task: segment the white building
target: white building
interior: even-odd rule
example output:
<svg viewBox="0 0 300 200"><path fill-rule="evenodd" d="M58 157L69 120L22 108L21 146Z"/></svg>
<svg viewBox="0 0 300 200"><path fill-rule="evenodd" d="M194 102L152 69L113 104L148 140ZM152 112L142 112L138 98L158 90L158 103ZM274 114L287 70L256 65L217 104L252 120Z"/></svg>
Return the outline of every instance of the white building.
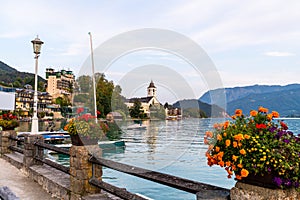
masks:
<svg viewBox="0 0 300 200"><path fill-rule="evenodd" d="M126 104L128 108L130 108L134 106L134 102L139 101L141 104L141 106L145 114L147 114L147 116L150 116L150 107L153 106L157 106L161 105L156 96L157 92L157 89L154 84L152 80L147 88L147 96L145 97L135 98L127 99L127 102L124 104Z"/></svg>

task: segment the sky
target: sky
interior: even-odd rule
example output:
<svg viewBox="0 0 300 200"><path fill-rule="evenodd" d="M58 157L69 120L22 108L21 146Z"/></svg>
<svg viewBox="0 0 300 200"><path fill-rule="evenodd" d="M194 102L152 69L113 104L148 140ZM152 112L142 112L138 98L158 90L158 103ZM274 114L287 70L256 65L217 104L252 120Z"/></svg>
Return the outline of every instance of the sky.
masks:
<svg viewBox="0 0 300 200"><path fill-rule="evenodd" d="M95 57L94 61L96 72L104 72L107 79L112 80L116 84L120 84L126 97L146 95L146 88L152 79L157 87L162 101L172 102L179 98L198 98L206 91L220 87L232 87L258 84L275 85L285 85L293 83L300 83L300 25L300 1L294 0L281 1L273 0L258 1L260 0L247 1L227 0L229 1L179 0L149 1L145 0L103 1L105 0L73 1L44 0L34 1L0 0L0 60L20 71L34 73L34 56L31 42L37 35L44 42L39 60L39 75L45 77L46 68L51 67L57 70L65 69L74 71L77 77L91 66L91 45L89 31L92 36L92 45ZM153 35L155 41L146 46L138 48L131 46L141 38L146 43ZM196 50L184 45L191 40L203 51ZM161 43L168 40L168 48L157 47L157 41ZM186 54L173 49L181 42L185 43L179 46L185 50ZM200 53L205 61L198 65L195 61ZM108 52L116 56L107 61L103 60L103 56L109 57ZM142 35L135 35L136 30L144 31ZM128 47L126 52L120 51L124 46ZM106 43L110 47L104 51ZM102 62L110 65L101 66ZM210 66L206 71L203 67ZM159 34L165 35L159 38ZM138 74L139 80L135 78Z"/></svg>

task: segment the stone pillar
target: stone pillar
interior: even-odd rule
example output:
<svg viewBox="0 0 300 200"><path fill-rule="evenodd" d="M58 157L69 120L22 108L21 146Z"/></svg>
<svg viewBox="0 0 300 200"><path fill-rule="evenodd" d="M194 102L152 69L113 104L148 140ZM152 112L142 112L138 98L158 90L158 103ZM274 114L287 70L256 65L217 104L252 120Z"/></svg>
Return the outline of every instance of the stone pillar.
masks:
<svg viewBox="0 0 300 200"><path fill-rule="evenodd" d="M7 131L1 131L0 134L0 147L1 145L0 151L1 157L4 154L11 153L11 149L10 151L9 146L17 144L15 143L17 142L9 139L10 136L15 137L16 137L17 133L13 130L9 130Z"/></svg>
<svg viewBox="0 0 300 200"><path fill-rule="evenodd" d="M40 148L34 145L34 142L38 141L43 142L43 136L41 135L31 135L29 134L24 136L24 152L23 163L25 168L28 168L33 165L42 165L43 163L39 161L34 158L36 156L40 158L41 159L43 159L44 152L43 148Z"/></svg>
<svg viewBox="0 0 300 200"><path fill-rule="evenodd" d="M300 199L300 192L298 192L294 189L285 189L287 190L279 189L271 189L252 185L240 182L237 182L230 192L230 196L231 200L284 200L291 200Z"/></svg>
<svg viewBox="0 0 300 200"><path fill-rule="evenodd" d="M102 156L102 152L98 145L76 146L72 145L70 149L70 181L71 199L79 199L83 196L90 194L100 193L100 189L89 184L89 179L92 178L93 172L94 169L94 177L101 181L102 173L102 168L100 165L96 165L92 166L92 163L89 162L89 159L93 153L93 155Z"/></svg>

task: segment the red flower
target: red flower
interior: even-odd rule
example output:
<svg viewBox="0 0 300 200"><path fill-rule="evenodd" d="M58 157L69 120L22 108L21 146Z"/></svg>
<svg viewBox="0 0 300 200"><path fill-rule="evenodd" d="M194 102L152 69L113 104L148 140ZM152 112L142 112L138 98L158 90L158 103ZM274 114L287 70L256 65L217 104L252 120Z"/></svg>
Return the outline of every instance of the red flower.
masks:
<svg viewBox="0 0 300 200"><path fill-rule="evenodd" d="M84 110L84 108L80 107L82 108L78 108L77 110L77 114L79 114L83 112Z"/></svg>
<svg viewBox="0 0 300 200"><path fill-rule="evenodd" d="M259 129L265 129L266 127L266 125L264 124L256 124L256 128Z"/></svg>
<svg viewBox="0 0 300 200"><path fill-rule="evenodd" d="M280 121L280 124L283 129L286 130L288 129L288 126L282 121Z"/></svg>

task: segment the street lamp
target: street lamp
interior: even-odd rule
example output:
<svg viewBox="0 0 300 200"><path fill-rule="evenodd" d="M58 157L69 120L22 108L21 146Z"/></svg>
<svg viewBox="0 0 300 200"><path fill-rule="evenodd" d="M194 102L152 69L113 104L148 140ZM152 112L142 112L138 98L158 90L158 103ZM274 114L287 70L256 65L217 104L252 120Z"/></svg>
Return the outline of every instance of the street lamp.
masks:
<svg viewBox="0 0 300 200"><path fill-rule="evenodd" d="M30 41L33 43L33 49L35 56L35 83L34 98L33 113L32 122L31 133L33 134L37 134L38 132L38 121L37 112L38 98L37 85L38 75L37 77L38 69L38 58L40 53L41 47L43 43L37 36L34 40Z"/></svg>

